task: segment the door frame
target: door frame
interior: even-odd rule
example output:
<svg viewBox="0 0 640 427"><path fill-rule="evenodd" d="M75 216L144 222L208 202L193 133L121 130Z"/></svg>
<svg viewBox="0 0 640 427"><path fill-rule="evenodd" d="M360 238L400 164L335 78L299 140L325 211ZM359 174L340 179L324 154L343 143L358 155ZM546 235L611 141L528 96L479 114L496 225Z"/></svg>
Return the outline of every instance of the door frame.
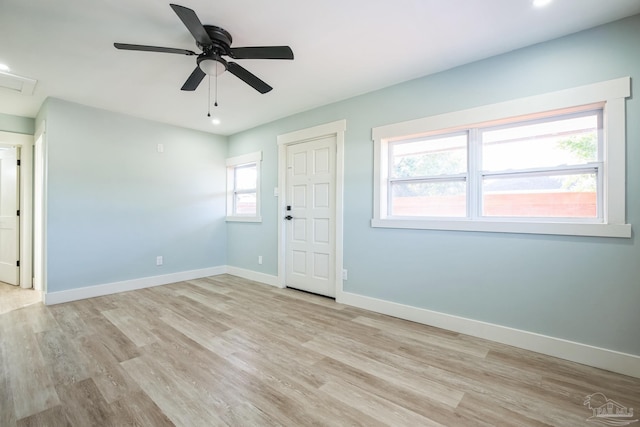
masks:
<svg viewBox="0 0 640 427"><path fill-rule="evenodd" d="M278 185L277 189L278 201L278 286L282 288L287 287L285 282L286 276L285 260L286 240L286 228L284 224L286 212L287 146L329 136L333 136L336 140L335 175L335 233L334 237L335 245L335 296L336 300L342 297L343 289L343 206L344 184L344 134L346 130L346 120L340 120L284 134L277 137L278 151Z"/></svg>
<svg viewBox="0 0 640 427"><path fill-rule="evenodd" d="M31 288L33 283L32 274L32 228L33 222L32 193L33 185L32 181L33 149L33 135L27 135L4 131L0 131L0 144L16 146L20 148L19 205L20 214L19 223L19 254L20 262L19 279L21 288Z"/></svg>
<svg viewBox="0 0 640 427"><path fill-rule="evenodd" d="M48 175L47 150L47 136L46 121L42 120L41 122L36 124L36 129L34 137L33 164L34 171L33 174L33 191L34 197L33 218L32 216L34 234L33 239L33 257L32 261L33 279L33 288L46 294L47 288L47 272L46 268L47 256L46 248L47 240L47 179ZM39 211L35 210L39 207Z"/></svg>

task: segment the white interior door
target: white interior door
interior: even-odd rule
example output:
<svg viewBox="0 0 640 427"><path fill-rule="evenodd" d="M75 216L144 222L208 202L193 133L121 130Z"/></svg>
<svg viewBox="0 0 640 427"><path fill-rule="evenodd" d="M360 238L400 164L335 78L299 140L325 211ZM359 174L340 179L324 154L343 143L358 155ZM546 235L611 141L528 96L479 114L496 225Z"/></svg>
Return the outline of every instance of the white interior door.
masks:
<svg viewBox="0 0 640 427"><path fill-rule="evenodd" d="M328 296L335 297L336 291L335 277L336 245L335 239L336 213L335 199L336 183L336 135L325 137L311 141L288 145L286 151L287 172L286 179L286 205L292 207L284 213L291 219L285 219L285 282L286 286Z"/></svg>
<svg viewBox="0 0 640 427"><path fill-rule="evenodd" d="M19 258L19 236L18 217L17 213L18 207L18 168L17 164L18 154L17 148L13 147L0 147L0 281L8 284L15 285L19 285L19 269L16 262Z"/></svg>

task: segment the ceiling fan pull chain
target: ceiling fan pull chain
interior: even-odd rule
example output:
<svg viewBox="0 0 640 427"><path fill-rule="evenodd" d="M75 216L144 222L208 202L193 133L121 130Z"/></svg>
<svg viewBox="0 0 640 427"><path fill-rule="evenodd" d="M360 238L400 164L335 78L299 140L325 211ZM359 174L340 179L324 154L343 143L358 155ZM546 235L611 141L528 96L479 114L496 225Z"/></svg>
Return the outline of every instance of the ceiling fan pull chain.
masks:
<svg viewBox="0 0 640 427"><path fill-rule="evenodd" d="M208 80L208 84L209 88L208 93L208 108L207 117L211 117L210 113L210 109L211 103L210 104L211 92L211 79L209 75Z"/></svg>
<svg viewBox="0 0 640 427"><path fill-rule="evenodd" d="M217 101L218 93L218 73L216 73L215 78L215 97L214 106L217 107L218 105Z"/></svg>

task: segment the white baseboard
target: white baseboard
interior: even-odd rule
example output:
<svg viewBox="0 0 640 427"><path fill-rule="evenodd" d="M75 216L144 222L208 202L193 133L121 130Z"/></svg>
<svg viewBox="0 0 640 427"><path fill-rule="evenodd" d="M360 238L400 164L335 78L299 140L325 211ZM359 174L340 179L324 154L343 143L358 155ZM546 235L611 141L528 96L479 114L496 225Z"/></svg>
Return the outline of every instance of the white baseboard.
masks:
<svg viewBox="0 0 640 427"><path fill-rule="evenodd" d="M227 272L227 266L219 266L202 269L186 271L123 281L55 292L49 292L44 294L43 300L46 305L50 305L118 293L173 283L188 280L223 274Z"/></svg>
<svg viewBox="0 0 640 427"><path fill-rule="evenodd" d="M587 365L634 377L640 378L640 356L615 351L521 330L406 305L346 292L340 292L336 301L340 303L407 320L497 342Z"/></svg>
<svg viewBox="0 0 640 427"><path fill-rule="evenodd" d="M279 282L278 277L271 275L242 268L230 266L227 266L226 272L231 275L237 276L245 279L254 281L273 286L281 288L282 287Z"/></svg>

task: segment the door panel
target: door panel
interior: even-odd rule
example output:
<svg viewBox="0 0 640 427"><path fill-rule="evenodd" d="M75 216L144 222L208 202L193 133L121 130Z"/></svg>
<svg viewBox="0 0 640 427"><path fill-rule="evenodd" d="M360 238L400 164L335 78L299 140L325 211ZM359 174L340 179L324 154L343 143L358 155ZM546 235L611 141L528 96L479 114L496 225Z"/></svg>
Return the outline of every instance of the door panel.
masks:
<svg viewBox="0 0 640 427"><path fill-rule="evenodd" d="M18 250L19 232L17 211L18 207L18 169L17 164L18 152L16 147L6 148L0 147L0 281L6 283L13 285L19 285L19 270L16 264L19 256Z"/></svg>
<svg viewBox="0 0 640 427"><path fill-rule="evenodd" d="M335 165L336 137L332 136L287 146L287 168L286 189L287 205L292 206L288 214L294 218L286 222L285 281L287 286L328 296L335 296Z"/></svg>

